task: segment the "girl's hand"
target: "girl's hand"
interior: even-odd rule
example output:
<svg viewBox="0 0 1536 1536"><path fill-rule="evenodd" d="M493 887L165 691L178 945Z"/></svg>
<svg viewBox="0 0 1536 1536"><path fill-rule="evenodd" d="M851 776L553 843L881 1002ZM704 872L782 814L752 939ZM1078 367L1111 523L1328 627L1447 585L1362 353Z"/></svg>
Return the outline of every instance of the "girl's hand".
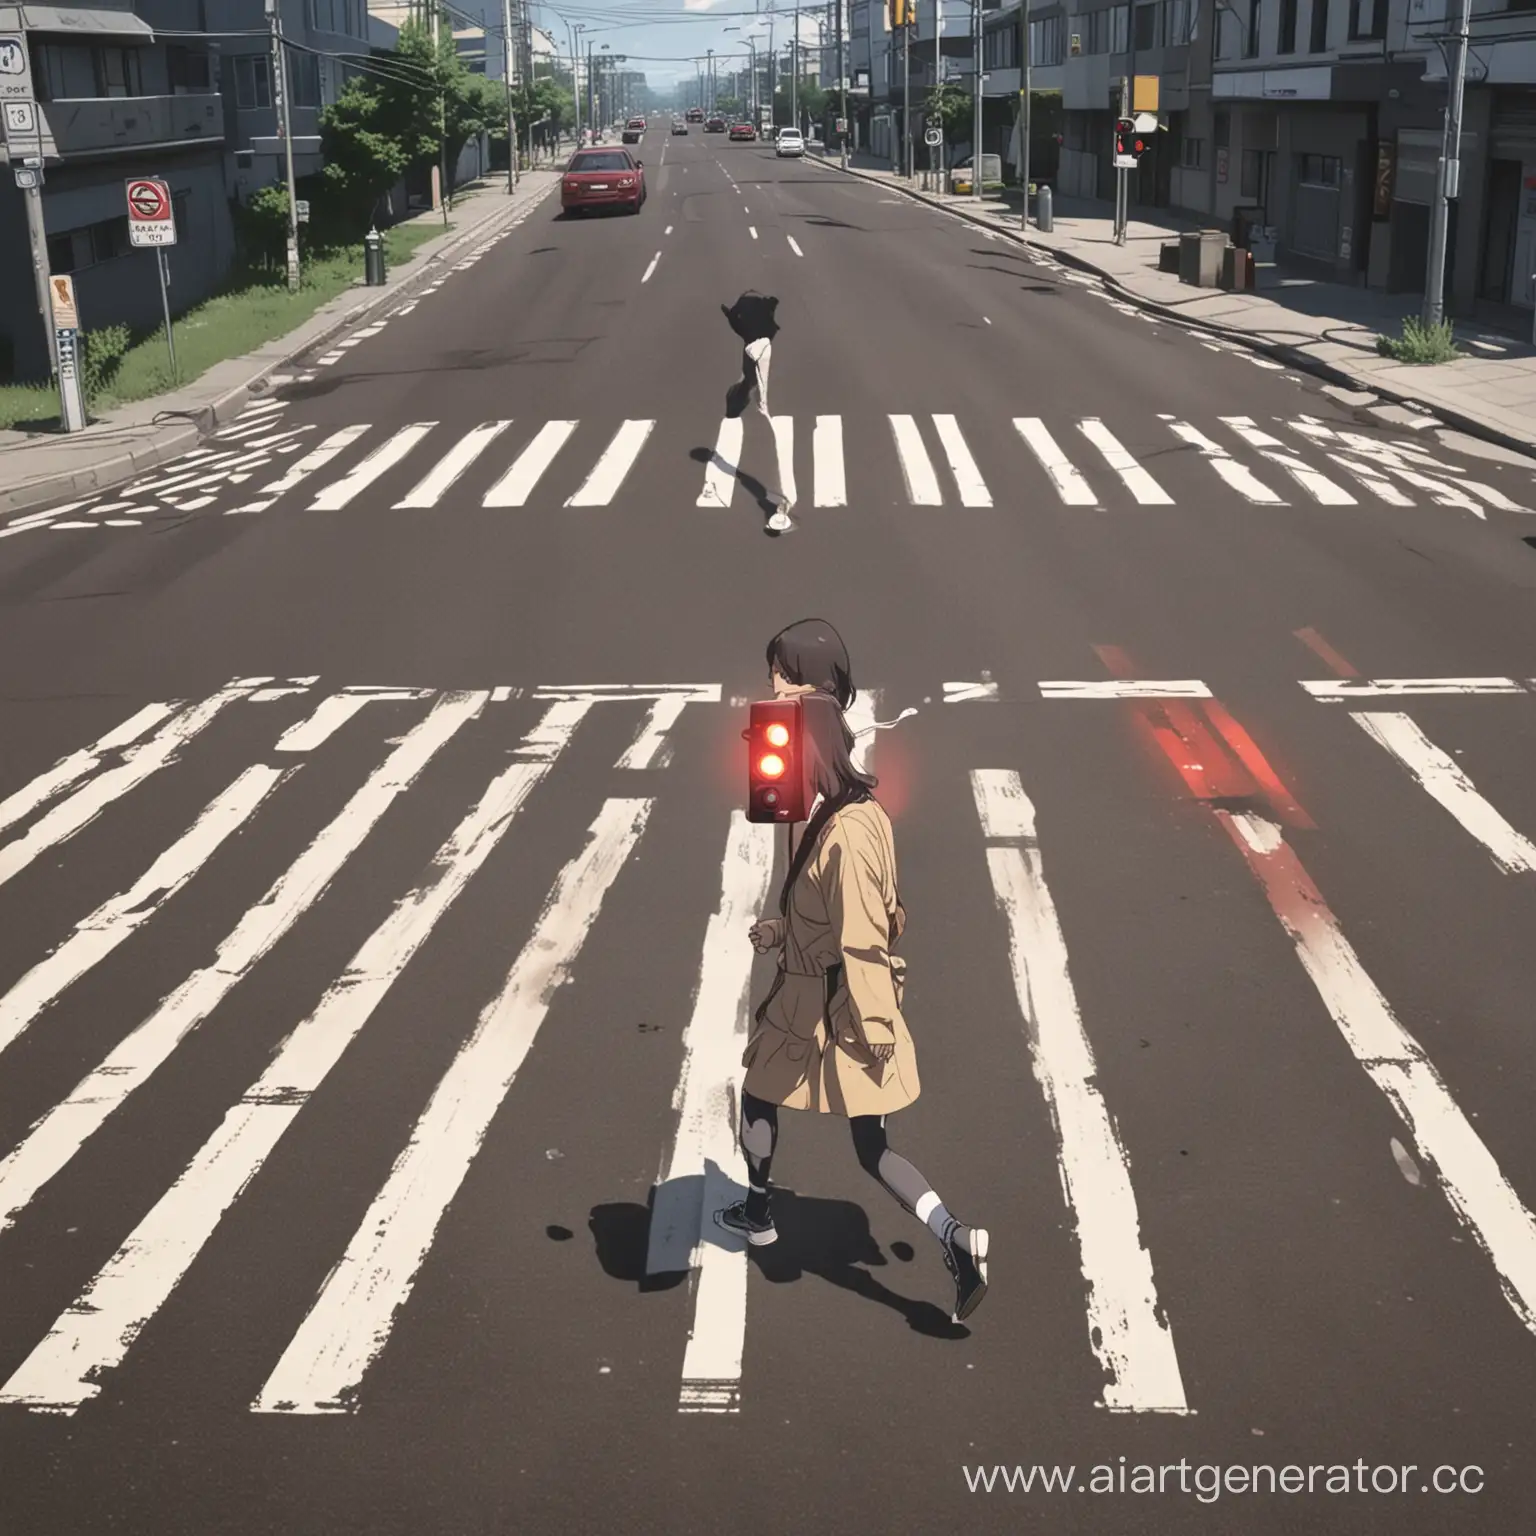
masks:
<svg viewBox="0 0 1536 1536"><path fill-rule="evenodd" d="M759 954L766 953L781 946L783 942L783 920L768 919L760 921L751 928L748 937Z"/></svg>

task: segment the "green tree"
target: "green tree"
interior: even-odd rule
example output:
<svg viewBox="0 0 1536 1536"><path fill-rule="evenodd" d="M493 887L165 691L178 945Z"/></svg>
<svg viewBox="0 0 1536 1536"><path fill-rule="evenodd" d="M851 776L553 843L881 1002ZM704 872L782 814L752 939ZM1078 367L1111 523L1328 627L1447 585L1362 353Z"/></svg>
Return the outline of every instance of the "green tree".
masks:
<svg viewBox="0 0 1536 1536"><path fill-rule="evenodd" d="M953 82L945 82L927 90L923 103L923 112L926 121L930 123L936 119L940 122L947 142L968 141L974 133L973 98Z"/></svg>
<svg viewBox="0 0 1536 1536"><path fill-rule="evenodd" d="M718 114L729 119L739 119L744 110L743 102L734 95L718 96L716 102L716 110Z"/></svg>
<svg viewBox="0 0 1536 1536"><path fill-rule="evenodd" d="M340 221L355 227L370 221L378 202L409 168L412 159L399 132L399 100L392 94L388 97L371 79L353 78L335 103L322 112L320 120L324 175L339 204Z"/></svg>
<svg viewBox="0 0 1536 1536"><path fill-rule="evenodd" d="M781 85L775 96L774 102L776 123L783 126L802 126L807 122L816 123L822 121L828 102L828 93L817 86L802 81L797 93L793 93L788 85ZM796 105L798 106L799 122L794 121Z"/></svg>

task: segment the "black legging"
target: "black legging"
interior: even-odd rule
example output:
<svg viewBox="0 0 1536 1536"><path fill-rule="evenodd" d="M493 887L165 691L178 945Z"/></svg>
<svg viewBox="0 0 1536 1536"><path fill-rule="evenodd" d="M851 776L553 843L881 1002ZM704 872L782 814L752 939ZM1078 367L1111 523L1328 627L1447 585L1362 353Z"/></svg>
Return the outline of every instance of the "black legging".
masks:
<svg viewBox="0 0 1536 1536"><path fill-rule="evenodd" d="M883 1115L851 1116L849 1122L856 1156L862 1169L881 1184L908 1212L915 1215L918 1203L932 1188L920 1172L907 1160L889 1148ZM766 1220L772 1160L778 1137L778 1105L743 1093L741 1121L741 1142L749 1170L748 1212L754 1220Z"/></svg>

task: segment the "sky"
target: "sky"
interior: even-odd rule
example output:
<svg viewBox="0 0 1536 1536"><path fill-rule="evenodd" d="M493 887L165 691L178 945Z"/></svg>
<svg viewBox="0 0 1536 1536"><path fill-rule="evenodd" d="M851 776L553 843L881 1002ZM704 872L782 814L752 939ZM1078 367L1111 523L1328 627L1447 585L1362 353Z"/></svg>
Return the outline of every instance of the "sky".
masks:
<svg viewBox="0 0 1536 1536"><path fill-rule="evenodd" d="M591 42L627 56L628 67L645 73L649 87L665 90L679 80L696 77L695 61L714 48L717 59L732 54L729 64L717 64L717 74L747 67L747 35L756 38L760 59L769 46L770 22L774 44L781 49L794 32L794 0L555 0L533 0L534 24L551 35L562 55L569 55L570 36L566 23L585 25L580 47ZM819 33L814 16L819 15L831 44L836 11L825 5L803 7L800 22L801 40L809 47L817 46Z"/></svg>

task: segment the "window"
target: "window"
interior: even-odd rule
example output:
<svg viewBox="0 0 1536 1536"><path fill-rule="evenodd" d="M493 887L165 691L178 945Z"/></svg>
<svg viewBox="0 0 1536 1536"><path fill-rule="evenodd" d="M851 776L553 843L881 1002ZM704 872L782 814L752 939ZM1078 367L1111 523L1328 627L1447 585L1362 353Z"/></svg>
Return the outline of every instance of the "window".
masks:
<svg viewBox="0 0 1536 1536"><path fill-rule="evenodd" d="M1328 45L1329 0L1312 0L1309 51L1314 54L1326 52Z"/></svg>
<svg viewBox="0 0 1536 1536"><path fill-rule="evenodd" d="M319 60L315 54L301 53L289 48L286 63L288 84L291 94L291 104L300 107L319 107L320 101Z"/></svg>
<svg viewBox="0 0 1536 1536"><path fill-rule="evenodd" d="M1250 58L1258 56L1260 49L1260 33L1262 21L1262 0L1249 0L1247 24L1243 40L1243 57Z"/></svg>
<svg viewBox="0 0 1536 1536"><path fill-rule="evenodd" d="M271 108L272 102L271 79L268 59L264 54L238 55L234 60L236 106L240 110L254 110Z"/></svg>
<svg viewBox="0 0 1536 1536"><path fill-rule="evenodd" d="M1388 0L1350 0L1349 21L1349 41L1384 40L1386 33Z"/></svg>
<svg viewBox="0 0 1536 1536"><path fill-rule="evenodd" d="M1297 155L1298 181L1304 185L1338 188L1342 182L1342 160L1337 157L1309 154Z"/></svg>
<svg viewBox="0 0 1536 1536"><path fill-rule="evenodd" d="M50 44L34 46L32 52L35 84L40 100L52 102L68 98L63 50L58 46Z"/></svg>
<svg viewBox="0 0 1536 1536"><path fill-rule="evenodd" d="M1138 4L1135 9L1135 49L1139 52L1149 51L1157 46L1156 29L1158 7L1153 4Z"/></svg>
<svg viewBox="0 0 1536 1536"><path fill-rule="evenodd" d="M1297 14L1297 0L1280 0L1279 17L1279 31L1276 52L1281 55L1292 54L1296 51Z"/></svg>
<svg viewBox="0 0 1536 1536"><path fill-rule="evenodd" d="M66 275L127 253L132 249L129 240L127 215L122 216L49 237L46 245L50 271L56 274Z"/></svg>
<svg viewBox="0 0 1536 1536"><path fill-rule="evenodd" d="M1111 14L1111 31L1109 51L1114 54L1123 54L1128 52L1129 33L1129 7L1125 5L1113 7Z"/></svg>
<svg viewBox="0 0 1536 1536"><path fill-rule="evenodd" d="M1164 46L1175 47L1186 46L1190 41L1189 31L1190 15L1189 0L1165 0L1163 7Z"/></svg>
<svg viewBox="0 0 1536 1536"><path fill-rule="evenodd" d="M98 95L102 97L129 97L143 94L137 50L121 47L104 47L93 50Z"/></svg>
<svg viewBox="0 0 1536 1536"><path fill-rule="evenodd" d="M1016 27L989 31L985 36L983 55L985 69L1009 69L1018 67L1018 36ZM1039 55L1039 24L1032 24L1031 46L1033 62L1044 62Z"/></svg>
<svg viewBox="0 0 1536 1536"><path fill-rule="evenodd" d="M1200 139L1187 138L1182 141L1181 152L1181 165L1188 169L1201 169L1204 164L1204 141Z"/></svg>
<svg viewBox="0 0 1536 1536"><path fill-rule="evenodd" d="M1065 17L1057 16L1043 21L1030 23L1030 53L1032 66L1048 67L1061 64L1065 57Z"/></svg>
<svg viewBox="0 0 1536 1536"><path fill-rule="evenodd" d="M1230 148L1230 113L1222 111L1214 114L1213 131L1213 138L1214 146L1218 148Z"/></svg>
<svg viewBox="0 0 1536 1536"><path fill-rule="evenodd" d="M207 52L174 45L167 48L167 63L169 79L173 94L197 94L211 92L211 59Z"/></svg>

